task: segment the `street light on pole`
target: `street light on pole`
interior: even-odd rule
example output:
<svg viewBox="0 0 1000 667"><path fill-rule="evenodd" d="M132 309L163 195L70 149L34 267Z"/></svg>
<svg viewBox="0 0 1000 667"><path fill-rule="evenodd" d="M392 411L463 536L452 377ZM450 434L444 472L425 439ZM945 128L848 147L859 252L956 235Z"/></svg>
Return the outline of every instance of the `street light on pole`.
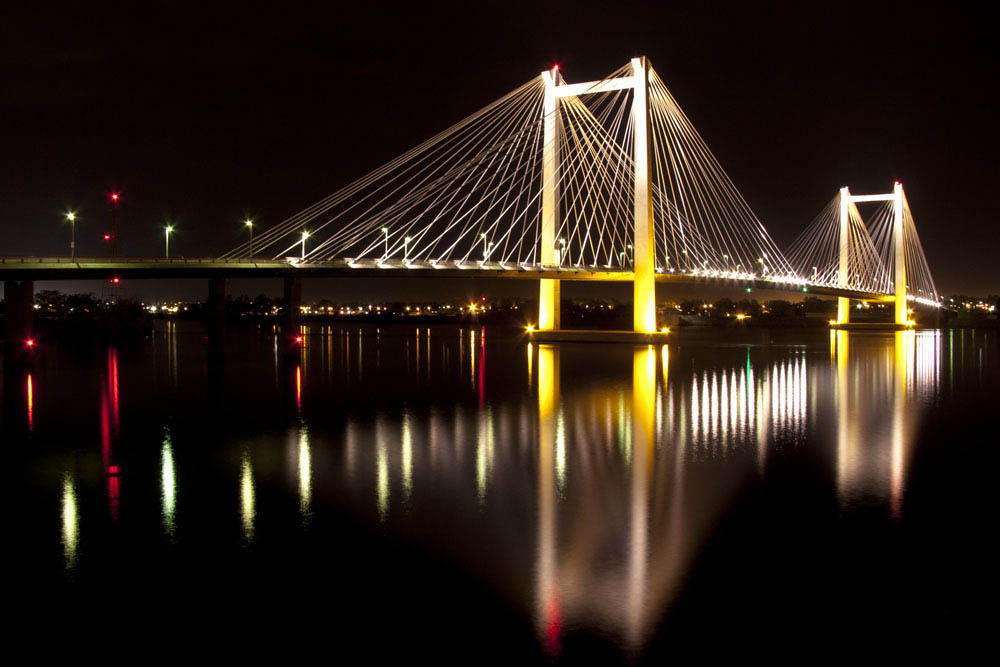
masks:
<svg viewBox="0 0 1000 667"><path fill-rule="evenodd" d="M389 231L388 227L382 227L381 230L384 235L385 251L384 250L383 260L388 257L389 249Z"/></svg>
<svg viewBox="0 0 1000 667"><path fill-rule="evenodd" d="M301 259L304 260L306 255L306 240L309 235L308 231L303 231L301 238Z"/></svg>
<svg viewBox="0 0 1000 667"><path fill-rule="evenodd" d="M407 236L404 240L404 263L409 260L408 259L408 244L411 240L411 237Z"/></svg>
<svg viewBox="0 0 1000 667"><path fill-rule="evenodd" d="M70 255L71 259L75 257L75 213L71 211L66 213L66 219L70 222L71 228L71 232Z"/></svg>
<svg viewBox="0 0 1000 667"><path fill-rule="evenodd" d="M253 221L250 219L246 219L244 222L249 230L250 239L249 244L249 258L252 260L254 256L253 247Z"/></svg>
<svg viewBox="0 0 1000 667"><path fill-rule="evenodd" d="M169 260L169 241L170 235L174 229L170 224L165 227L165 258Z"/></svg>

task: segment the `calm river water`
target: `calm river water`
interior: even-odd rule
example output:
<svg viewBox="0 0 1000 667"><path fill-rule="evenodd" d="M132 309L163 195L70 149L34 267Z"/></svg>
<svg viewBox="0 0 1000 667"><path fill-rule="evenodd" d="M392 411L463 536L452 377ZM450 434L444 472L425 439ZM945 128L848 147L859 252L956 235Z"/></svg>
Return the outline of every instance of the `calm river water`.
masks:
<svg viewBox="0 0 1000 667"><path fill-rule="evenodd" d="M985 643L994 591L995 470L1000 348L996 332L954 330L869 334L840 332L684 331L664 346L532 345L512 331L444 326L310 326L299 358L281 356L271 328L228 332L222 353L212 352L199 331L164 322L166 330L147 341L114 346L44 342L31 368L5 368L2 397L4 592L8 643L30 645L34 654L99 655L114 662L170 656L345 660L350 656L480 662L665 661L691 655L781 656L809 661L835 653L904 655L928 648L969 649Z"/></svg>

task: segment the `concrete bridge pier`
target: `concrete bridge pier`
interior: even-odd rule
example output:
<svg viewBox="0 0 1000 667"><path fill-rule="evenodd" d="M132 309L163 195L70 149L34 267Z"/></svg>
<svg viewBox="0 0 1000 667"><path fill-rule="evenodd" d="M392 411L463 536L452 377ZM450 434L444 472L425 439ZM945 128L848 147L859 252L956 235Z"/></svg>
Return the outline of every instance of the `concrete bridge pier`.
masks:
<svg viewBox="0 0 1000 667"><path fill-rule="evenodd" d="M211 278L208 284L208 296L206 316L206 322L210 336L221 336L224 329L226 310L226 278Z"/></svg>
<svg viewBox="0 0 1000 667"><path fill-rule="evenodd" d="M33 280L9 280L4 282L4 289L5 309L3 327L3 333L5 362L9 362L24 359L33 344L34 328L34 293Z"/></svg>
<svg viewBox="0 0 1000 667"><path fill-rule="evenodd" d="M210 356L215 355L221 358L224 341L226 306L226 278L210 278L208 285L208 296L205 322L208 339Z"/></svg>
<svg viewBox="0 0 1000 667"><path fill-rule="evenodd" d="M300 335L302 292L301 277L285 277L283 293L284 303L282 325L282 333L287 345L286 349L291 353L297 353L301 342L294 340Z"/></svg>

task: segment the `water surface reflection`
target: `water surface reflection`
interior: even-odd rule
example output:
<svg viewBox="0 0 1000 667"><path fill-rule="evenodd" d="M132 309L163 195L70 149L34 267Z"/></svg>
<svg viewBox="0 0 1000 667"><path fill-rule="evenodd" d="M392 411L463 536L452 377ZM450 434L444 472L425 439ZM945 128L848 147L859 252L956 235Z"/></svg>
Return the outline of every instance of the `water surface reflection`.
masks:
<svg viewBox="0 0 1000 667"><path fill-rule="evenodd" d="M98 366L82 370L75 388L92 383L92 408L63 408L67 427L81 434L68 452L62 434L50 430L60 395L71 395L53 367L38 367L16 380L26 393L21 409L38 454L24 464L59 471L46 491L60 510L38 524L53 527L29 552L56 551L63 567L85 577L123 536L141 536L154 526L161 539L145 548L212 549L224 563L230 547L250 558L276 548L304 558L308 550L336 557L345 521L478 578L497 600L514 605L531 624L537 649L558 658L580 633L607 638L627 654L640 654L672 614L712 536L748 492L767 484L774 466L809 460L844 518L860 511L890 524L905 520L915 444L927 417L964 387L990 387L993 341L961 332L911 331L882 335L830 332L776 342L756 334L711 343L687 333L662 346L537 345L481 328L320 326L308 329L300 358L281 358L271 330L231 336L220 388L200 389L209 370L197 360L204 351L171 326L164 335L167 344L126 353L109 347ZM332 566L308 573L317 582L356 576ZM39 406L32 383L46 388L46 402ZM15 433L6 409L4 433ZM308 536L308 548L289 536ZM267 585L267 568L255 574ZM376 591L391 601L393 590Z"/></svg>

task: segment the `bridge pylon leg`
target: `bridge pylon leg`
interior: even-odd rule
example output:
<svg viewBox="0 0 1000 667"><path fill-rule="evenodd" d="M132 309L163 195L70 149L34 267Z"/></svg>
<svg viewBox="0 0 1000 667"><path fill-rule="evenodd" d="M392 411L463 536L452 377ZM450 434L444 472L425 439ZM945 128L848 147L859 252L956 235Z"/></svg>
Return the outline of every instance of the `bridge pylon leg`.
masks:
<svg viewBox="0 0 1000 667"><path fill-rule="evenodd" d="M849 215L850 192L846 186L840 189L840 218L839 251L838 285L842 287L848 287L849 267L850 232ZM848 324L850 320L850 299L846 297L838 297L838 313L837 320L838 324Z"/></svg>
<svg viewBox="0 0 1000 667"><path fill-rule="evenodd" d="M906 325L910 323L907 301L905 255L904 245L903 193L901 184L897 181L894 186L893 198L894 216L893 239L894 251L895 324L900 325Z"/></svg>
<svg viewBox="0 0 1000 667"><path fill-rule="evenodd" d="M651 333L656 331L655 270L655 243L653 213L650 184L650 138L648 96L648 60L644 57L632 59L633 75L637 80L635 85L632 111L634 127L634 160L635 168L634 191L634 226L633 255L634 288L633 293L633 325L636 332Z"/></svg>
<svg viewBox="0 0 1000 667"><path fill-rule="evenodd" d="M540 73L545 85L543 113L542 199L540 260L543 265L560 265L563 258L556 249L556 234L558 229L559 207L559 174L558 99L555 93L555 89L560 77L556 68ZM560 330L561 326L560 317L560 306L561 292L560 281L553 279L540 279L538 329L544 331Z"/></svg>
<svg viewBox="0 0 1000 667"><path fill-rule="evenodd" d="M561 328L560 314L561 294L560 280L548 279L540 279L539 308L539 331L557 330Z"/></svg>
<svg viewBox="0 0 1000 667"><path fill-rule="evenodd" d="M838 297L838 309L837 322L840 324L848 324L850 321L850 299L846 297Z"/></svg>

